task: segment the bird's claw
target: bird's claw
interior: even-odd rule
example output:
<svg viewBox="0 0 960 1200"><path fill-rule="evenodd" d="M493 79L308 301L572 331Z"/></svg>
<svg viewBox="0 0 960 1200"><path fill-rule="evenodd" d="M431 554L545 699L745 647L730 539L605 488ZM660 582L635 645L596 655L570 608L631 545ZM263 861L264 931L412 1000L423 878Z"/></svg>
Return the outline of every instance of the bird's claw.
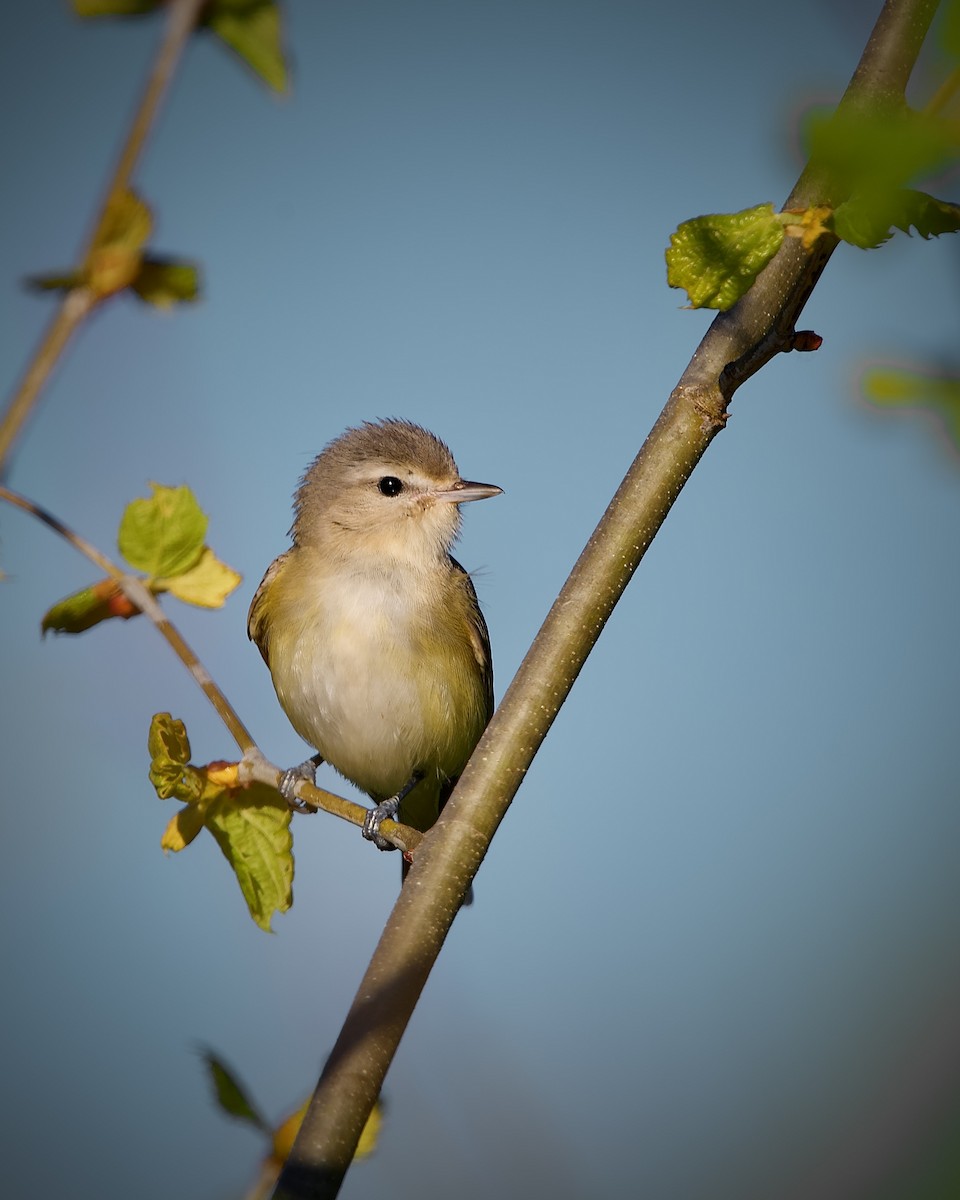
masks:
<svg viewBox="0 0 960 1200"><path fill-rule="evenodd" d="M298 798L295 793L296 786L304 780L315 786L317 764L313 759L309 759L294 767L283 771L278 782L278 790L289 806L293 811L311 815L316 812L317 808Z"/></svg>
<svg viewBox="0 0 960 1200"><path fill-rule="evenodd" d="M390 841L379 833L380 826L383 821L388 819L392 820L396 819L402 797L398 794L378 804L372 809L367 811L362 828L362 834L365 839L372 841L377 848L383 851L389 851L397 849Z"/></svg>

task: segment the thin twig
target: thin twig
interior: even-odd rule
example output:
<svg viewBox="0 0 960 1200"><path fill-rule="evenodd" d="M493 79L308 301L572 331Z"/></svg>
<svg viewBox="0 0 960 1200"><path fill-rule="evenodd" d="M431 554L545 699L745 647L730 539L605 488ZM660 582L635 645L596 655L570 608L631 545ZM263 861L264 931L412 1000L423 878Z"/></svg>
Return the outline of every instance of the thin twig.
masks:
<svg viewBox="0 0 960 1200"><path fill-rule="evenodd" d="M161 104L184 48L206 0L173 0L168 7L168 15L162 39L141 100L97 216L83 256L84 261L105 226L112 208L129 186L133 171L155 123ZM0 478L5 478L12 448L71 337L100 301L100 297L85 286L71 290L63 297L0 421Z"/></svg>

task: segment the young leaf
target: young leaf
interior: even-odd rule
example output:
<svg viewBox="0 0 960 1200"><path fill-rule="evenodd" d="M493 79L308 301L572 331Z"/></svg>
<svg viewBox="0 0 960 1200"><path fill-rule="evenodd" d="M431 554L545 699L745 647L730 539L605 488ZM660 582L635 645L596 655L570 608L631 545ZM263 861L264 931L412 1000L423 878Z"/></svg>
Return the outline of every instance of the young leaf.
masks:
<svg viewBox="0 0 960 1200"><path fill-rule="evenodd" d="M155 581L155 588L168 591L182 601L202 607L215 608L222 607L227 597L242 581L242 576L220 561L209 547L204 547L199 561L187 571L171 578L160 578Z"/></svg>
<svg viewBox="0 0 960 1200"><path fill-rule="evenodd" d="M214 0L204 19L204 23L250 66L270 87L279 92L285 91L287 83L286 70L281 41L280 12L275 0Z"/></svg>
<svg viewBox="0 0 960 1200"><path fill-rule="evenodd" d="M132 191L125 191L111 203L102 226L84 264L85 283L100 297L109 296L129 286L136 277L141 267L142 251L152 229L152 217L149 206Z"/></svg>
<svg viewBox="0 0 960 1200"><path fill-rule="evenodd" d="M152 718L148 736L148 751L153 759L161 756L181 765L188 764L191 754L191 748L184 722L174 718L168 713L158 713Z"/></svg>
<svg viewBox="0 0 960 1200"><path fill-rule="evenodd" d="M867 370L862 379L862 390L868 400L879 407L914 407L933 413L942 425L955 448L960 448L960 378L934 375L901 368L886 367Z"/></svg>
<svg viewBox="0 0 960 1200"><path fill-rule="evenodd" d="M69 291L84 285L85 279L83 272L77 271L62 273L47 273L27 277L23 282L26 287L38 291Z"/></svg>
<svg viewBox="0 0 960 1200"><path fill-rule="evenodd" d="M145 256L139 270L130 287L140 299L162 309L168 309L179 303L196 301L199 297L199 271L195 264L157 257Z"/></svg>
<svg viewBox="0 0 960 1200"><path fill-rule="evenodd" d="M875 248L890 238L895 228L909 233L912 226L925 239L960 230L960 207L915 190L898 189L890 191L877 191L856 195L836 209L832 223L836 235L849 243L864 249Z"/></svg>
<svg viewBox="0 0 960 1200"><path fill-rule="evenodd" d="M812 119L810 131L810 155L828 169L843 194L850 195L899 188L916 177L935 173L957 155L960 142L956 123L931 114L918 112L904 106L892 111L842 111Z"/></svg>
<svg viewBox="0 0 960 1200"><path fill-rule="evenodd" d="M120 16L141 15L154 10L161 6L162 0L72 0L74 10L80 17L87 18L106 16Z"/></svg>
<svg viewBox="0 0 960 1200"><path fill-rule="evenodd" d="M254 1106L238 1079L224 1062L210 1050L203 1050L202 1056L214 1087L217 1102L222 1111L228 1115L252 1124L262 1132L269 1133L271 1128Z"/></svg>
<svg viewBox="0 0 960 1200"><path fill-rule="evenodd" d="M308 1099L294 1112L289 1115L274 1131L270 1158L278 1167L282 1166L288 1157L309 1105ZM383 1120L384 1102L378 1098L362 1131L354 1156L356 1161L371 1154L376 1148Z"/></svg>
<svg viewBox="0 0 960 1200"><path fill-rule="evenodd" d="M736 213L705 216L685 222L672 234L666 256L669 285L686 290L692 307L706 307L727 310L749 289L756 277L777 251L784 237L783 225L769 203Z"/></svg>
<svg viewBox="0 0 960 1200"><path fill-rule="evenodd" d="M51 607L44 616L41 623L41 632L78 634L91 628L102 621L114 618L128 619L138 614L140 610L131 603L112 579L105 579L71 595Z"/></svg>
<svg viewBox="0 0 960 1200"><path fill-rule="evenodd" d="M206 783L204 774L189 764L190 746L185 727L182 721L173 719L169 713L160 713L152 718L148 738L148 751L151 757L149 777L160 799L175 798L189 804L197 804L202 799Z"/></svg>
<svg viewBox="0 0 960 1200"><path fill-rule="evenodd" d="M189 487L172 488L152 483L153 495L149 498L138 498L127 506L122 517L118 535L118 544L121 554L136 568L144 572L151 578L166 578L181 575L196 565L203 554L207 520Z"/></svg>
<svg viewBox="0 0 960 1200"><path fill-rule="evenodd" d="M955 59L960 59L960 0L949 0L943 9L942 17L939 27L939 41L943 48Z"/></svg>
<svg viewBox="0 0 960 1200"><path fill-rule="evenodd" d="M174 796L188 805L170 822L162 838L162 848L175 852L186 848L204 825L211 832L234 871L253 920L265 931L270 931L273 912L286 912L292 904L293 861L290 808L274 789L261 784L239 785L237 763L214 762L200 768L189 764L190 746L184 723L163 712L152 719L147 743L151 757L150 778L161 800Z"/></svg>
<svg viewBox="0 0 960 1200"><path fill-rule="evenodd" d="M179 853L194 841L204 827L203 814L199 807L190 805L179 810L170 821L161 838L161 848L164 852Z"/></svg>

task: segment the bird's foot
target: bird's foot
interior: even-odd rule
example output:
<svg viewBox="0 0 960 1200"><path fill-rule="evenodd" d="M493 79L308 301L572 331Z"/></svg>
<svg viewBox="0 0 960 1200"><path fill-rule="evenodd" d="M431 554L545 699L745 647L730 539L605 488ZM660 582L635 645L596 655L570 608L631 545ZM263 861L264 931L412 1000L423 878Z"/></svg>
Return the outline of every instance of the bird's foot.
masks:
<svg viewBox="0 0 960 1200"><path fill-rule="evenodd" d="M316 770L322 761L322 757L318 754L294 767L282 772L278 784L278 790L293 811L308 814L312 814L318 811L316 807L298 798L295 793L297 785L304 780L315 786Z"/></svg>
<svg viewBox="0 0 960 1200"><path fill-rule="evenodd" d="M379 833L381 823L388 819L392 820L396 818L403 795L398 794L378 804L366 814L362 828L362 834L364 838L373 842L381 851L389 851L397 848Z"/></svg>

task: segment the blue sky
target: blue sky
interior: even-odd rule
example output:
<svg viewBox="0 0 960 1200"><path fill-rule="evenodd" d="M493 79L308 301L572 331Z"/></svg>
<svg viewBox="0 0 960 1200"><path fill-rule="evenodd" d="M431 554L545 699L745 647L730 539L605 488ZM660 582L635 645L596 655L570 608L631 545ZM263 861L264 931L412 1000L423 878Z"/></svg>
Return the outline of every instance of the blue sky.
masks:
<svg viewBox="0 0 960 1200"><path fill-rule="evenodd" d="M837 251L802 320L826 339L819 353L778 358L737 394L730 421L681 495L573 691L482 866L474 908L459 916L387 1081L389 1116L379 1153L348 1176L345 1197L608 1196L806 1198L908 1195L926 1135L956 1108L960 998L957 761L959 460L923 418L872 411L858 397L858 373L874 360L932 364L956 355L958 243L897 238L880 252ZM806 105L838 97L854 68L878 5L809 3L785 16L758 2L656 7L626 0L290 2L293 92L273 98L209 38L192 44L136 182L157 213L156 250L203 261L204 303L163 317L124 297L97 315L70 350L22 442L10 481L111 553L121 508L152 481L191 484L210 516L210 543L245 579L222 613L170 610L267 753L282 764L304 757L245 631L246 607L265 567L287 544L291 494L304 467L331 437L360 420L396 414L426 424L449 443L465 476L501 484L504 497L468 509L458 557L472 570L491 631L499 696L708 323L665 285L663 249L684 217L784 199L799 171L795 121ZM2 1102L11 1192L150 1199L239 1197L256 1169L257 1142L213 1112L195 1049L208 1043L233 1063L272 1117L310 1090L396 894L397 867L332 817L296 823L296 904L268 938L253 925L211 839L165 860L158 841L170 814L146 781L149 716L167 709L187 721L197 762L230 755L229 736L151 629L137 621L41 642L41 613L93 574L75 552L17 512L2 516L5 803L0 858L5 973ZM160 32L157 21L79 24L59 2L19 5L0 47L4 188L0 347L6 388L15 382L50 313L50 301L19 290L22 276L70 264L90 222Z"/></svg>

